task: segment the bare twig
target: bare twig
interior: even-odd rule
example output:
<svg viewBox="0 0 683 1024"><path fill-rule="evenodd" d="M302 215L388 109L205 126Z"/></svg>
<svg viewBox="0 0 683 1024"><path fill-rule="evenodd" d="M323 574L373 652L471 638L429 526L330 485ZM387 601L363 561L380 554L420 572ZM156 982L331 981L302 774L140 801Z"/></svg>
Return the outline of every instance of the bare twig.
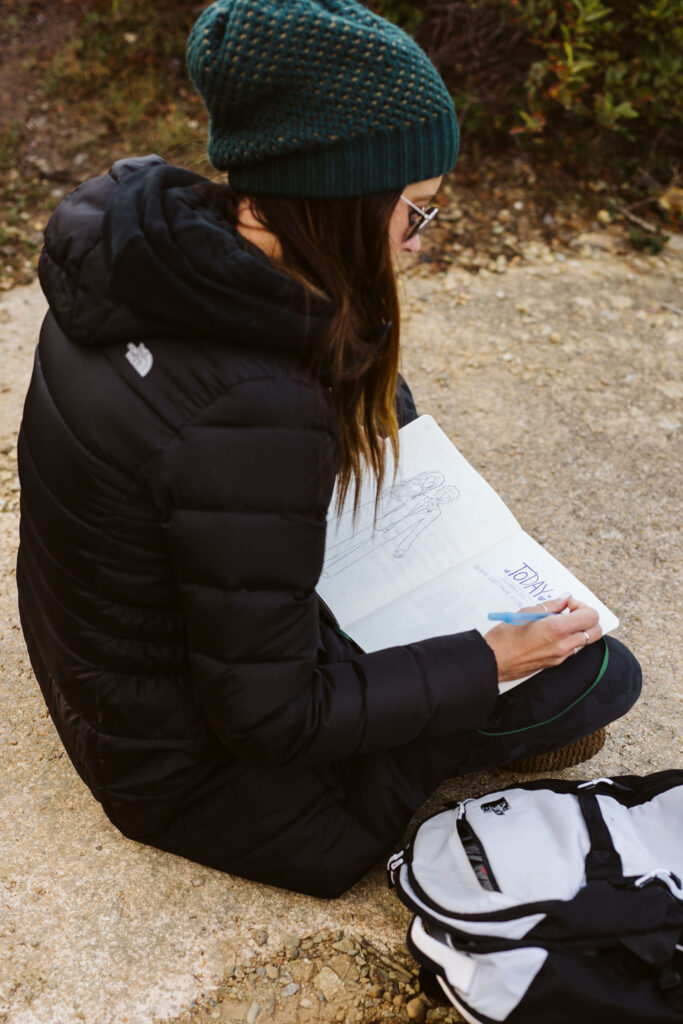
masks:
<svg viewBox="0 0 683 1024"><path fill-rule="evenodd" d="M622 207L618 207L618 212L622 215L629 221L649 233L654 234L658 234L660 230L659 225L653 225L649 222L631 212L628 208Z"/></svg>
<svg viewBox="0 0 683 1024"><path fill-rule="evenodd" d="M662 307L667 309L683 317L683 309L671 303L661 301L660 304Z"/></svg>

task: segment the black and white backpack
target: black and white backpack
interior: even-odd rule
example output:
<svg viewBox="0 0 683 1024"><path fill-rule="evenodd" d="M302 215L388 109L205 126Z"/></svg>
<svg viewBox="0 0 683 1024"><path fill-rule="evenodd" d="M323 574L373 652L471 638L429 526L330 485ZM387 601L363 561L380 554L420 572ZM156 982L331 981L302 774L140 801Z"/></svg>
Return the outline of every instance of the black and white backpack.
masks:
<svg viewBox="0 0 683 1024"><path fill-rule="evenodd" d="M408 933L409 949L467 1021L479 1024L672 1024L683 1020L683 771L666 771L643 777L629 776L589 781L542 780L520 783L476 799L468 799L427 819L418 827L410 843L387 863L390 880L401 900L416 913Z"/></svg>

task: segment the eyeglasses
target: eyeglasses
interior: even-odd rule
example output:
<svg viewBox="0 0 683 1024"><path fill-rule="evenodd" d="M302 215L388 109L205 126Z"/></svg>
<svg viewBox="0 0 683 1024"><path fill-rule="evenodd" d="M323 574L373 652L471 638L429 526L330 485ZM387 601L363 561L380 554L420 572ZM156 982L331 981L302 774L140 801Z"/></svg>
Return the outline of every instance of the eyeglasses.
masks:
<svg viewBox="0 0 683 1024"><path fill-rule="evenodd" d="M411 209L409 216L409 230L405 237L406 241L425 230L428 226L436 217L439 211L437 206L431 206L423 209L415 204L405 196L401 195L401 200L405 202Z"/></svg>

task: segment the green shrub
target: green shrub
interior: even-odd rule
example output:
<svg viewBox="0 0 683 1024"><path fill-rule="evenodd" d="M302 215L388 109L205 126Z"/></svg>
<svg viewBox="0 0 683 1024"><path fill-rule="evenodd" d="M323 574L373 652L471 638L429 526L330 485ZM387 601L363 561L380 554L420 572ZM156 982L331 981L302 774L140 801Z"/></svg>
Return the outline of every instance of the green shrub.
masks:
<svg viewBox="0 0 683 1024"><path fill-rule="evenodd" d="M422 19L421 5L409 0L376 0L376 3L372 5L377 13L399 25L407 31L412 33L416 32Z"/></svg>
<svg viewBox="0 0 683 1024"><path fill-rule="evenodd" d="M680 0L652 0L648 2L608 3L601 0L503 0L511 24L523 27L539 54L528 68L525 83L526 103L519 113L519 123L511 128L514 133L553 137L557 145L565 134L565 147L571 147L579 137L588 135L605 150L616 143L616 153L630 152L642 160L666 158L666 151L680 146L683 123L683 19ZM642 152L643 143L656 152Z"/></svg>

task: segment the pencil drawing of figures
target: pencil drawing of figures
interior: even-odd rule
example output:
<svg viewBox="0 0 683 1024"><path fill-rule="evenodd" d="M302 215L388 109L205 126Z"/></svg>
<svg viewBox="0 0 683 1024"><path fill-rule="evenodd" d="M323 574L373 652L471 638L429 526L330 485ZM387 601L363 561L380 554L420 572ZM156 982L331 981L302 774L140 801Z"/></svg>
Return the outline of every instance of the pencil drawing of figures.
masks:
<svg viewBox="0 0 683 1024"><path fill-rule="evenodd" d="M406 479L400 479L382 491L376 509L375 498L361 504L355 514L353 510L349 510L330 522L330 526L334 528L335 538L334 547L356 537L362 530L375 525L375 510L378 518L398 506L402 506L409 500L445 483L444 474L438 471L427 470Z"/></svg>
<svg viewBox="0 0 683 1024"><path fill-rule="evenodd" d="M400 482L385 491L380 498L379 511L376 520L329 546L322 575L328 577L336 575L382 545L394 544L391 554L396 558L402 558L411 547L418 536L440 516L442 506L460 497L458 487L444 484L444 475L439 472L425 471L416 476ZM364 508L371 508L374 516L374 501Z"/></svg>

